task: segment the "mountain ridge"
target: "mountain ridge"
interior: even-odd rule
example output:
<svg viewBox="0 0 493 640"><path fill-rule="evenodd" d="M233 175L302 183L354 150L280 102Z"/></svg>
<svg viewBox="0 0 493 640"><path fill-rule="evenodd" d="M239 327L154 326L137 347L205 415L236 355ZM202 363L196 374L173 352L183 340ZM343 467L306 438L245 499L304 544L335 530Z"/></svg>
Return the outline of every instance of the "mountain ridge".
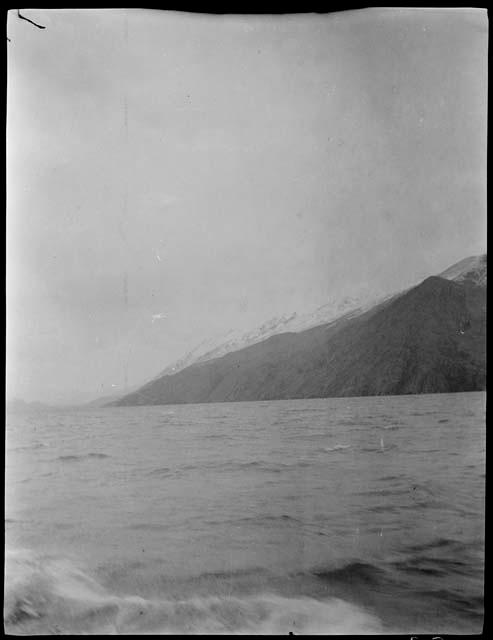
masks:
<svg viewBox="0 0 493 640"><path fill-rule="evenodd" d="M388 298L359 314L348 313L328 323L299 332L287 332L273 335L263 341L214 359L196 363L172 375L164 375L112 404L118 406L137 404L172 404L293 398L440 392L483 389L485 385L485 364L484 360L486 256L480 266L484 273L478 278L466 277L471 265L450 271L454 265L447 270L449 277L430 276L414 287Z"/></svg>
<svg viewBox="0 0 493 640"><path fill-rule="evenodd" d="M266 339L272 335L292 331L299 332L337 319L348 313L359 314L380 303L404 292L385 294L368 294L361 296L345 296L340 300L332 300L307 313L294 312L271 318L258 327L247 332L237 333L231 330L227 334L201 342L193 349L176 361L169 365L151 380L156 380L162 376L177 373L192 364L210 360ZM465 258L437 275L446 279L472 279L478 283L486 284L486 254Z"/></svg>
<svg viewBox="0 0 493 640"><path fill-rule="evenodd" d="M341 301L330 301L318 307L311 312L302 314L297 312L271 318L258 327L247 332L237 333L230 331L218 338L203 341L181 358L168 366L152 379L155 380L164 375L174 374L195 363L207 361L262 341L273 335L292 331L297 332L328 322L348 313L358 313L388 296L368 296L362 299L352 296L345 296Z"/></svg>

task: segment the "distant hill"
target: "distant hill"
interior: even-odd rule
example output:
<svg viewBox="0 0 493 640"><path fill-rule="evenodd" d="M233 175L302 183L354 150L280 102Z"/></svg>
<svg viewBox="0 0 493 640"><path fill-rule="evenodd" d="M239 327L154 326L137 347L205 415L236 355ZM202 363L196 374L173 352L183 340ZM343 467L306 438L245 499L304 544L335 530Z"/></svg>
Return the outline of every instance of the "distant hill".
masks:
<svg viewBox="0 0 493 640"><path fill-rule="evenodd" d="M112 395L102 396L84 404L85 405L79 405L80 408L96 408L103 407L109 404L117 401L121 396L114 394Z"/></svg>
<svg viewBox="0 0 493 640"><path fill-rule="evenodd" d="M35 401L31 402L27 402L21 399L14 398L6 401L6 412L9 413L39 412L40 411L50 411L55 408L47 404Z"/></svg>
<svg viewBox="0 0 493 640"><path fill-rule="evenodd" d="M323 397L430 393L485 390L486 274L486 255L460 262L438 276L431 276L415 287L384 301L358 315L349 314L329 323L297 333L281 333L256 344L208 361L194 364L173 375L164 375L122 398L112 405L171 404Z"/></svg>

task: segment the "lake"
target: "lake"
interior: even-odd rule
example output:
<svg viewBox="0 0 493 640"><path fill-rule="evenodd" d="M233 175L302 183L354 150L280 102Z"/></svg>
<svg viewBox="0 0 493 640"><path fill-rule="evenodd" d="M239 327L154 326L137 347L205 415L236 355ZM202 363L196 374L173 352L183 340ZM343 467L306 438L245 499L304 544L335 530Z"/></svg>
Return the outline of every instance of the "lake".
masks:
<svg viewBox="0 0 493 640"><path fill-rule="evenodd" d="M244 633L264 634L481 633L483 617L485 454L485 393L448 394L68 410L7 415L5 626L11 634Z"/></svg>

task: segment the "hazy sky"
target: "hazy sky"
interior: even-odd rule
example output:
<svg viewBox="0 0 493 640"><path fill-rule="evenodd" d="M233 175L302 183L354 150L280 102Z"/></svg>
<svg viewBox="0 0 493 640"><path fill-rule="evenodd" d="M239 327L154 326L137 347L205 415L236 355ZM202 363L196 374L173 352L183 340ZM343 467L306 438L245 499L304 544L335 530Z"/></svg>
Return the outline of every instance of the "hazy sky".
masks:
<svg viewBox="0 0 493 640"><path fill-rule="evenodd" d="M471 255L485 252L486 174L487 18L484 10L367 10L329 15L255 16L213 16L144 10L25 10L23 14L46 27L43 31L9 13L8 44L7 382L9 396L52 402L75 401L123 391L126 367L129 386L142 383L206 338L237 329L249 329L278 314L309 310L329 300L369 289L377 293L398 290Z"/></svg>

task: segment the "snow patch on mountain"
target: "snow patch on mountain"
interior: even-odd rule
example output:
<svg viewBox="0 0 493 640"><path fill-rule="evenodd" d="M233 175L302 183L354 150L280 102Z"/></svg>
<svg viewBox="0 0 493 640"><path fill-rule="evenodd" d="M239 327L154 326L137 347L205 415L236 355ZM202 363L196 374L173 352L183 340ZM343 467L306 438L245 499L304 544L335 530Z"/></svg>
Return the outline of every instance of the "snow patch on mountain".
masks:
<svg viewBox="0 0 493 640"><path fill-rule="evenodd" d="M177 361L167 367L156 378L166 375L173 375L193 364L207 361L247 347L262 341L274 335L290 332L300 332L320 325L327 324L345 316L358 315L377 304L392 296L384 296L376 297L368 292L357 297L347 296L339 300L332 300L309 313L302 314L295 312L272 318L253 330L245 333L231 331L219 337L205 340Z"/></svg>
<svg viewBox="0 0 493 640"><path fill-rule="evenodd" d="M467 280L481 286L486 286L487 280L487 254L469 257L458 262L439 274L440 277L458 282L462 282Z"/></svg>
<svg viewBox="0 0 493 640"><path fill-rule="evenodd" d="M173 375L191 365L214 359L263 341L274 335L290 332L300 332L318 326L336 321L343 317L353 317L361 314L375 306L389 300L395 296L405 294L410 289L405 289L398 294L382 295L378 296L373 292L364 291L354 296L346 296L341 299L333 299L308 313L301 313L295 312L271 318L260 326L245 333L234 330L216 337L204 340L193 349L161 372L155 379L159 378L164 375ZM486 254L482 255L469 257L453 265L438 275L443 278L460 282L468 280L482 286L486 286Z"/></svg>

